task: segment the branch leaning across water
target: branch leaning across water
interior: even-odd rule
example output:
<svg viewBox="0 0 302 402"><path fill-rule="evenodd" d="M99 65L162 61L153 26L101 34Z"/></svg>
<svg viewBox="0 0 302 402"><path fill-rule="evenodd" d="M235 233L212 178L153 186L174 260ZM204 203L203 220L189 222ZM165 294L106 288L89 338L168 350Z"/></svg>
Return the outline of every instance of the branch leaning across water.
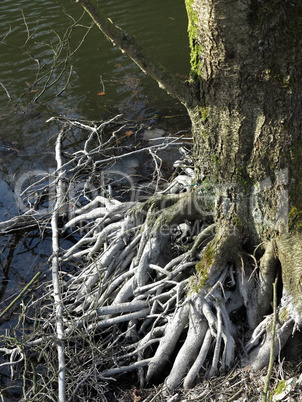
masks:
<svg viewBox="0 0 302 402"><path fill-rule="evenodd" d="M148 55L146 53L136 42L134 37L130 35L114 24L111 19L107 18L102 11L99 5L95 0L76 0L85 10L90 16L97 26L114 45L119 47L122 52L127 54L141 69L145 73L157 81L161 88L184 104L192 106L195 101L189 86L159 64Z"/></svg>

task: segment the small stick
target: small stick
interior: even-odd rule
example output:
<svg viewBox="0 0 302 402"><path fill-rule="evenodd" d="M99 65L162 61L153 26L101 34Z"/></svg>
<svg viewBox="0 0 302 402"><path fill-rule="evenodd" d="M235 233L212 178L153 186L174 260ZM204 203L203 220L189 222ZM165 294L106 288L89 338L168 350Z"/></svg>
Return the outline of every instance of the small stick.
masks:
<svg viewBox="0 0 302 402"><path fill-rule="evenodd" d="M269 383L272 372L274 360L274 343L276 335L276 331L277 311L277 291L278 273L273 284L273 308L272 329L272 333L271 346L269 363L264 387L262 394L262 402L266 402L268 401L267 396L269 387Z"/></svg>
<svg viewBox="0 0 302 402"><path fill-rule="evenodd" d="M1 81L0 84L5 91L7 96L8 96L8 97L11 102L11 98L8 91L5 87Z"/></svg>

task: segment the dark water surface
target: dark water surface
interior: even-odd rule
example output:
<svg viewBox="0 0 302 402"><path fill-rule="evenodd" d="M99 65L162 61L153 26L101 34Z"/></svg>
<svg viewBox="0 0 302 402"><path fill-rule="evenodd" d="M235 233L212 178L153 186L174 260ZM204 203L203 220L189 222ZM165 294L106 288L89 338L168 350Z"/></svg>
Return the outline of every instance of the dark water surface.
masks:
<svg viewBox="0 0 302 402"><path fill-rule="evenodd" d="M53 140L49 141L58 129L54 123L46 125L46 120L52 116L61 115L99 120L122 113L125 118L162 126L172 132L179 126L188 127L188 119L183 106L168 96L127 57L109 43L95 25L91 28L91 19L86 15L82 16L82 8L73 1L47 0L24 0L16 2L11 0L1 0L0 5L0 152L1 163L0 177L13 187L13 181L25 172L34 169L44 169L53 164ZM183 0L151 0L142 2L141 0L116 0L102 2L105 12L117 24L135 36L138 42L160 62L174 73L184 77L188 75L189 67L189 57L188 42L186 31L187 19ZM68 52L72 54L66 66L64 61ZM60 44L70 45L69 51L65 45L61 50ZM1 219L4 211L0 211ZM16 149L10 153L10 148Z"/></svg>
<svg viewBox="0 0 302 402"><path fill-rule="evenodd" d="M0 220L7 219L19 211L14 196L16 184L24 175L39 171L47 171L54 166L54 138L59 129L55 122L45 123L52 116L63 115L76 118L83 117L90 120L102 120L120 113L127 119L162 128L172 133L190 126L184 107L166 94L129 59L107 41L101 32L92 24L88 16L83 14L81 7L73 1L46 0L1 0L0 7ZM104 11L118 25L135 36L137 41L161 63L177 75L187 78L189 70L189 54L187 34L187 19L183 0L103 0ZM0 261L3 268L10 257L8 279L4 281L1 266L0 311L25 286L38 270L47 270L47 258L50 252L50 241L39 242L38 234L30 234L21 239L10 240L0 237ZM4 322L0 327L0 334L9 326L10 322Z"/></svg>

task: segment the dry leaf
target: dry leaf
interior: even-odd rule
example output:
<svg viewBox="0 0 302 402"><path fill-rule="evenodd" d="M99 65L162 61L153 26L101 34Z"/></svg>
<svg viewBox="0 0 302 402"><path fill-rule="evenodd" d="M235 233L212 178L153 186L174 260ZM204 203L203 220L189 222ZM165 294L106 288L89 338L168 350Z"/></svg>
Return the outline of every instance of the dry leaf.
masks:
<svg viewBox="0 0 302 402"><path fill-rule="evenodd" d="M105 95L105 92L98 92L97 95L100 96Z"/></svg>
<svg viewBox="0 0 302 402"><path fill-rule="evenodd" d="M139 402L141 399L141 397L137 395L137 389L134 389L133 392L132 397L133 395L133 402Z"/></svg>

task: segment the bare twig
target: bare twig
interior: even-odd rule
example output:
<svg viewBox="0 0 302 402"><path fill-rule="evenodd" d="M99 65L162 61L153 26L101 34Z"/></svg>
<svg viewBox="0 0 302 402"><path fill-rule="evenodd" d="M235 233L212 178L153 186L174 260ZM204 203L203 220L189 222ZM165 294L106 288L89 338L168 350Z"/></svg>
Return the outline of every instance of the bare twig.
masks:
<svg viewBox="0 0 302 402"><path fill-rule="evenodd" d="M5 91L7 96L11 102L11 98L10 95L8 91L2 82L0 82L0 84Z"/></svg>
<svg viewBox="0 0 302 402"><path fill-rule="evenodd" d="M272 372L274 359L275 358L274 351L274 346L276 334L277 311L277 292L278 274L273 284L273 317L272 324L271 347L269 363L267 371L267 374L265 378L265 383L264 388L262 394L262 402L267 402L267 396L269 388L269 384Z"/></svg>

